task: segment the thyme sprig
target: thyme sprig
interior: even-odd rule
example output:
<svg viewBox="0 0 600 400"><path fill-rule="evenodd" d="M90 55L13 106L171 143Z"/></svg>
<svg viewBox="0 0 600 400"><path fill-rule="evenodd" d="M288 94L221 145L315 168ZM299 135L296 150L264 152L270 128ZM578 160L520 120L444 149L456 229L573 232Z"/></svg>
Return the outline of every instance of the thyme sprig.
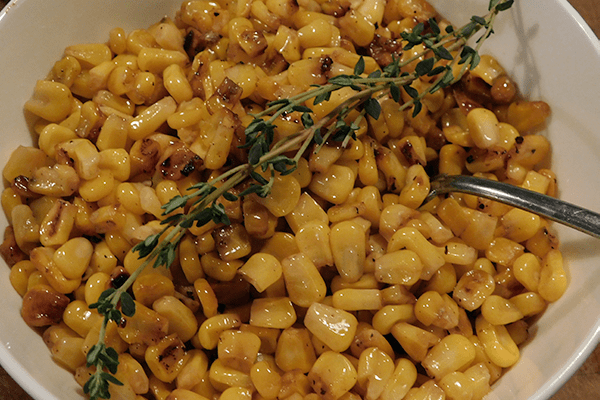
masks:
<svg viewBox="0 0 600 400"><path fill-rule="evenodd" d="M110 322L121 323L123 316L132 317L135 313L135 303L128 290L148 265L169 267L175 260L178 245L189 228L209 223L224 224L231 223L219 198L231 201L254 193L262 197L268 196L277 173L284 175L294 172L300 159L313 143L317 152L329 139L345 145L354 138L363 118L379 119L381 112L380 99L388 96L398 103L398 113L413 107L412 115L416 116L422 109L422 101L425 96L443 89L457 82L467 70L475 68L480 60L479 51L483 43L493 32L494 21L499 12L509 9L515 0L490 0L486 16L473 16L467 24L456 30L449 24L443 32L435 19L416 25L411 32L403 32L401 36L405 43L403 50L408 51L421 44L424 50L405 60L394 58L390 64L365 76L365 62L362 57L358 60L351 75L340 75L330 78L325 85L316 86L295 96L270 102L264 110L253 115L254 119L245 129L246 143L241 147L248 150L248 162L230 169L208 182L199 183L191 187L186 194L174 197L163 206L162 230L134 246L133 251L139 252L139 259L145 259L121 286L104 291L96 303L89 305L104 316L97 343L87 353L87 364L94 372L84 386L84 391L93 400L110 398L109 384L123 385L115 376L119 362L117 352L106 344L106 329ZM277 119L294 112L299 113L303 129L274 143ZM315 121L312 107L329 100L332 93L346 87L356 92L323 117ZM425 90L420 92L410 85L422 77L430 78L432 84ZM466 44L482 28L484 33L476 40L475 48ZM249 179L244 190L235 195L231 190ZM413 72L404 72L405 67L418 60ZM359 111L353 120L347 121L353 111ZM402 90L409 96L409 101L403 101ZM461 66L458 72L454 69L457 65Z"/></svg>

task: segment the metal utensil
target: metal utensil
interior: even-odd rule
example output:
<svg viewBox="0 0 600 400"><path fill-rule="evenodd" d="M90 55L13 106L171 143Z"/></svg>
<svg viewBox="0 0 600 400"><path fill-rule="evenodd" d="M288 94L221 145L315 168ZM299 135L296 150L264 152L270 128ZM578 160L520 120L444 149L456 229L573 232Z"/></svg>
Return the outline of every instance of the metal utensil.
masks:
<svg viewBox="0 0 600 400"><path fill-rule="evenodd" d="M462 175L440 175L430 180L431 187L430 192L422 204L426 204L438 195L453 192L467 193L503 203L537 214L600 239L600 214L555 198L509 184L486 179Z"/></svg>

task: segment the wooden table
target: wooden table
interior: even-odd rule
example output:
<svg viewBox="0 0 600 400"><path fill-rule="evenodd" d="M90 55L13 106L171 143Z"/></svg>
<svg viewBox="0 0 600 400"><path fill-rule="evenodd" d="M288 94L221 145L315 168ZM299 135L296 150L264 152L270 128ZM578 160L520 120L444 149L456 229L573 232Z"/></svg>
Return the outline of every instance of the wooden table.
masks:
<svg viewBox="0 0 600 400"><path fill-rule="evenodd" d="M600 399L600 346L598 346L586 362L580 369L551 400L596 400ZM568 0L579 12L600 38L600 0ZM0 367L0 400L32 400L18 384L8 375L4 369ZM7 0L0 0L0 10ZM544 0L533 0L542 3Z"/></svg>

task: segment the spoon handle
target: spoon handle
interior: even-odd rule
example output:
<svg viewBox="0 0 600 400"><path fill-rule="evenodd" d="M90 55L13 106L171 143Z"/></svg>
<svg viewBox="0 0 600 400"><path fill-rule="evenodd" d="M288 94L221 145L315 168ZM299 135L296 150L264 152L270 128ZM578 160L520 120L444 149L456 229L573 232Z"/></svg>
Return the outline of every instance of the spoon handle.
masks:
<svg viewBox="0 0 600 400"><path fill-rule="evenodd" d="M467 193L496 201L529 211L570 227L600 239L600 214L549 196L509 184L486 179L462 175L451 176L447 175L441 175L431 180L431 191L425 200L424 204L439 195L454 192Z"/></svg>

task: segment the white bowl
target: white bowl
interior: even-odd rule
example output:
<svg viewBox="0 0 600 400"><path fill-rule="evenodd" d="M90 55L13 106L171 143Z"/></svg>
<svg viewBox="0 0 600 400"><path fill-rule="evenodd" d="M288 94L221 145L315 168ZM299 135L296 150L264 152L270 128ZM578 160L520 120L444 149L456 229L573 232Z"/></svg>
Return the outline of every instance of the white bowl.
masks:
<svg viewBox="0 0 600 400"><path fill-rule="evenodd" d="M600 63L600 44L588 27L566 0L517 1L512 9L500 17L495 34L484 49L498 58L526 96L548 102L552 108L552 116L546 132L553 146L552 168L557 172L561 198L600 212L597 200L600 196L600 111L600 79L596 76ZM68 44L105 41L111 28L119 25L127 31L148 26L166 15L173 15L182 0L14 0L0 14L0 122L0 164L4 164L12 150L20 144L31 145L32 140L22 106L30 96L37 79L43 78ZM569 229L557 227L569 273L569 288L563 297L549 308L533 328L535 338L523 348L521 360L500 379L486 399L547 399L558 390L585 360L598 343L600 336L600 271L596 269L600 262L597 240ZM40 337L24 323L20 315L21 300L9 283L9 270L4 264L0 269L0 363L31 396L38 400L82 399L82 392L70 373L57 367ZM458 27L471 16L484 14L489 0L431 0L432 4ZM0 233L7 223L3 213L0 217Z"/></svg>

